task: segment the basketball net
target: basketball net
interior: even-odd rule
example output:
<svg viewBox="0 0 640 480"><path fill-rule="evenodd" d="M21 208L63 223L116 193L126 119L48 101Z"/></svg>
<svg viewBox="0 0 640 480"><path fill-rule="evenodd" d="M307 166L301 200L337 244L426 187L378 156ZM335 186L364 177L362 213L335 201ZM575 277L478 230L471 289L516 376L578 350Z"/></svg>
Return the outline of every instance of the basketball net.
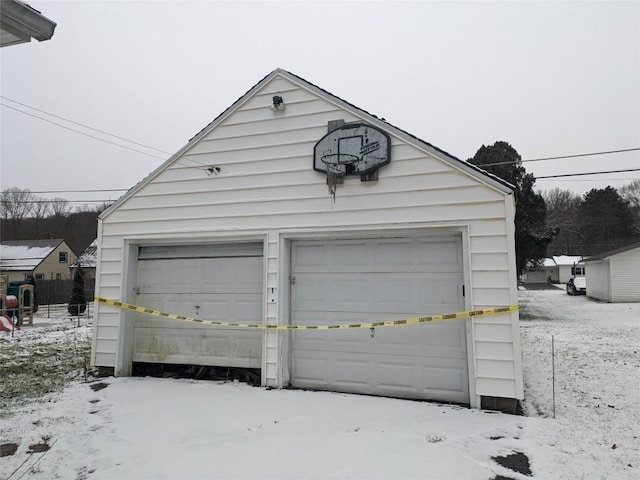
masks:
<svg viewBox="0 0 640 480"><path fill-rule="evenodd" d="M333 199L333 203L335 203L335 196L338 184L343 183L343 174L342 172L330 169L327 169L327 182L328 190Z"/></svg>

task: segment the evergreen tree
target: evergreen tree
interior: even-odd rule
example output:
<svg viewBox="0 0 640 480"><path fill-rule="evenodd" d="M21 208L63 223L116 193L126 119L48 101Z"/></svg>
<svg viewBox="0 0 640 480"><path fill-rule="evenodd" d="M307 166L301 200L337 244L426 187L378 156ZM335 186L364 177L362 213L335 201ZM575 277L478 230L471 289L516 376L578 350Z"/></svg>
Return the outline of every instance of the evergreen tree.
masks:
<svg viewBox="0 0 640 480"><path fill-rule="evenodd" d="M553 234L546 226L546 206L543 197L534 191L535 178L533 174L527 173L522 164L521 156L508 142L498 141L492 146L482 146L468 162L478 166L508 182L515 187L514 193L516 206L515 221L515 234L516 266L519 275L524 272L528 263L539 263L546 255L547 247L553 238Z"/></svg>
<svg viewBox="0 0 640 480"><path fill-rule="evenodd" d="M594 255L636 242L640 239L640 233L633 228L633 221L632 212L628 202L624 201L615 188L608 186L603 189L593 189L585 194L579 208L579 224L580 232L584 246L584 255Z"/></svg>
<svg viewBox="0 0 640 480"><path fill-rule="evenodd" d="M84 273L82 269L78 268L74 276L72 295L68 305L68 312L73 316L78 316L85 312L87 304L85 294L84 283L85 285Z"/></svg>

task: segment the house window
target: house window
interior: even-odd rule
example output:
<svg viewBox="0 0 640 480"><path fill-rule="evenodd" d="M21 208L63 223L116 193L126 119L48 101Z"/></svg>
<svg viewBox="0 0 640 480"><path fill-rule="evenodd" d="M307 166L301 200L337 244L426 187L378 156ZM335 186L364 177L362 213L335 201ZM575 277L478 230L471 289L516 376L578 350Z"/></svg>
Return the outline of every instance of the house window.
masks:
<svg viewBox="0 0 640 480"><path fill-rule="evenodd" d="M585 272L585 268L582 266L574 266L576 267L572 267L572 275L575 276L584 276Z"/></svg>
<svg viewBox="0 0 640 480"><path fill-rule="evenodd" d="M38 280L44 280L44 274L40 273L38 273L35 275L35 279Z"/></svg>
<svg viewBox="0 0 640 480"><path fill-rule="evenodd" d="M67 252L62 251L60 252L59 253L59 263L67 263Z"/></svg>
<svg viewBox="0 0 640 480"><path fill-rule="evenodd" d="M56 273L56 280L62 280L62 274L60 273Z"/></svg>

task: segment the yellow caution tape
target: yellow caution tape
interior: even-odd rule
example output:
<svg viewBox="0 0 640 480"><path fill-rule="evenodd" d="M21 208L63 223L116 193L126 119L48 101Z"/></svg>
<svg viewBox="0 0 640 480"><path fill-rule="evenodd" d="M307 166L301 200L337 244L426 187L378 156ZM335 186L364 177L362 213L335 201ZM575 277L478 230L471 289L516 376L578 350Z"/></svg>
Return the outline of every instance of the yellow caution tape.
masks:
<svg viewBox="0 0 640 480"><path fill-rule="evenodd" d="M322 330L345 329L369 329L373 328L405 326L440 322L450 320L465 319L490 316L518 311L519 307L516 305L494 308L416 317L397 320L348 324L332 325L280 325L258 324L244 324L211 320L206 320L168 313L115 300L95 296L95 301L101 303L123 309L153 316L216 326L252 329L275 330Z"/></svg>

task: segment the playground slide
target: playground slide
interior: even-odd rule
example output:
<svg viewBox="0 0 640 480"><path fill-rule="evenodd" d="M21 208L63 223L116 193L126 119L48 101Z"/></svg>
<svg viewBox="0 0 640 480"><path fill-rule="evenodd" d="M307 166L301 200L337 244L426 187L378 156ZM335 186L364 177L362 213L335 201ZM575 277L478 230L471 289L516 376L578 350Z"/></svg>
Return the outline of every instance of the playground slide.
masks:
<svg viewBox="0 0 640 480"><path fill-rule="evenodd" d="M0 331L4 331L11 332L14 328L16 329L20 329L19 325L14 325L11 318L9 316L5 315L0 315Z"/></svg>

